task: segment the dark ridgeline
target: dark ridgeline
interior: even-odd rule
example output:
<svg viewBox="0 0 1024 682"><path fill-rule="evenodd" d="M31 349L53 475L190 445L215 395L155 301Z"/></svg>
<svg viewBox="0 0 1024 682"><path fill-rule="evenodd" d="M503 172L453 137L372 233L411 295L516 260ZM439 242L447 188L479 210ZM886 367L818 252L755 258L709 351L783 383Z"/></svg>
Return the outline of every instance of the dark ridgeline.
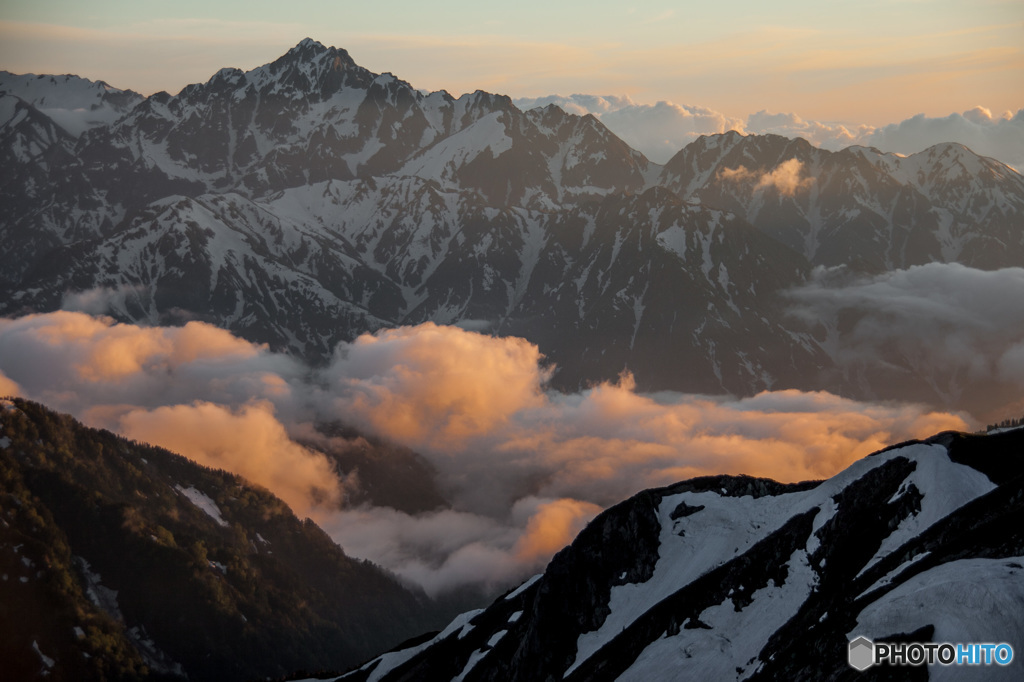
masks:
<svg viewBox="0 0 1024 682"><path fill-rule="evenodd" d="M163 678L209 680L274 679L297 670L341 670L412 636L443 624L443 617L422 592L400 585L396 578L371 563L350 558L312 520L299 520L280 499L232 474L200 466L178 455L91 428L25 400L0 404L0 574L0 653L5 679L81 680ZM186 493L195 490L214 502L221 521L199 507Z"/></svg>

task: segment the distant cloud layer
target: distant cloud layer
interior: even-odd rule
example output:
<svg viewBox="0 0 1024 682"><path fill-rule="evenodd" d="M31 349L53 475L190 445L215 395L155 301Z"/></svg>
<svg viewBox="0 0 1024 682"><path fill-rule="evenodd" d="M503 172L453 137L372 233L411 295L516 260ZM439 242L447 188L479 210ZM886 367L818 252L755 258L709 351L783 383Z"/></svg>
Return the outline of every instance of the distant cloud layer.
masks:
<svg viewBox="0 0 1024 682"><path fill-rule="evenodd" d="M997 116L981 106L967 111L934 118L921 114L900 122L877 128L865 125L847 127L842 125L803 120L793 114L770 114L761 111L748 117L745 133L769 133L792 137L802 137L822 148L836 150L852 145L871 146L883 151L910 155L942 142L956 142L966 146L979 155L995 158L1020 171L1024 170L1024 109Z"/></svg>
<svg viewBox="0 0 1024 682"><path fill-rule="evenodd" d="M824 149L837 150L853 145L871 146L886 152L913 154L939 143L952 142L963 144L978 154L995 158L1024 172L1024 109L997 115L980 106L967 111L934 118L921 114L900 122L880 127L858 124L841 124L805 120L793 113L772 113L762 111L749 115L746 120L728 116L710 109L661 101L654 105L640 104L625 96L572 95L516 99L516 105L525 109L555 104L569 112L581 115L593 114L625 141L657 163L664 163L683 147L700 135L716 134L734 130L746 134L776 134L792 138L801 137Z"/></svg>
<svg viewBox="0 0 1024 682"><path fill-rule="evenodd" d="M967 426L961 417L913 405L862 403L819 392L778 391L740 399L666 393L638 395L629 375L568 396L545 389L549 374L536 347L519 338L500 338L432 324L382 331L339 346L332 365L319 372L197 321L178 328L140 327L67 311L0 321L0 392L15 392L73 414L90 423L171 448L203 464L232 470L276 492L298 512L315 517L351 554L373 560L435 592L470 583L512 583L538 570L601 509L639 490L703 474L744 473L788 481L831 476L859 457L892 442ZM334 476L324 456L297 443L316 420L337 418L415 449L432 462L454 508L414 516L382 507L336 508L351 481Z"/></svg>
<svg viewBox="0 0 1024 682"><path fill-rule="evenodd" d="M657 163L664 163L684 146L701 135L724 133L730 130L744 131L744 121L703 107L679 105L661 100L653 105L637 103L627 96L574 95L516 99L514 104L524 110L554 104L569 113L580 115L593 114L619 137Z"/></svg>
<svg viewBox="0 0 1024 682"><path fill-rule="evenodd" d="M1024 172L1024 108L1015 113L1007 112L1001 116L994 116L988 109L977 107L968 111L939 118L931 118L919 115L896 124L892 124L873 130L860 143L887 151L910 154L941 141L959 142L981 155L995 158L1012 166L1020 172Z"/></svg>
<svg viewBox="0 0 1024 682"><path fill-rule="evenodd" d="M1010 410L1024 410L1021 392L1024 387L1024 267L985 271L954 264L931 263L869 277L852 276L842 268L819 268L811 281L791 292L792 313L827 329L825 348L845 371L879 373L891 369L894 379L905 383L928 382L937 393L956 403L965 392L977 394L970 398L973 404L1002 401Z"/></svg>

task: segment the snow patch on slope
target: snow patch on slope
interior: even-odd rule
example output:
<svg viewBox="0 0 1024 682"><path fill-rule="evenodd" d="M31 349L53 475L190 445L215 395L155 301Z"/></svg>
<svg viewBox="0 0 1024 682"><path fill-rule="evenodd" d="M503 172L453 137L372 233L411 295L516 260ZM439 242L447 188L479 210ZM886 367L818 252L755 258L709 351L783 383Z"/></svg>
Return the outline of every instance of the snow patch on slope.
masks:
<svg viewBox="0 0 1024 682"><path fill-rule="evenodd" d="M198 508L208 515L219 525L226 528L229 524L222 518L220 509L212 499L194 487L185 488L179 484L174 487L187 498Z"/></svg>
<svg viewBox="0 0 1024 682"><path fill-rule="evenodd" d="M809 564L807 552L801 549L792 554L788 563L789 577L782 586L772 582L752 594L753 602L737 611L731 598L704 610L698 620L711 627L682 630L675 636L665 635L648 646L618 680L622 682L645 682L658 678L668 670L697 670L701 679L710 680L741 679L754 672L753 668L740 673L736 663L755 660L768 638L798 612L816 582L816 576Z"/></svg>
<svg viewBox="0 0 1024 682"><path fill-rule="evenodd" d="M481 118L462 130L444 139L422 153L410 162L400 171L398 175L409 175L441 181L452 179L450 174L486 151L488 151L493 159L512 148L512 140L507 134L502 112L493 112Z"/></svg>
<svg viewBox="0 0 1024 682"><path fill-rule="evenodd" d="M923 495L920 512L909 516L902 521L896 530L884 539L876 554L865 566L861 574L884 557L956 509L993 490L996 486L982 473L969 467L952 463L945 448L940 445L912 446L934 449L932 456L921 456L914 458L918 466L905 480L897 494L897 498L913 484ZM950 475L949 465L961 468L956 475Z"/></svg>
<svg viewBox="0 0 1024 682"><path fill-rule="evenodd" d="M385 675L431 646L457 633L460 638L473 627L469 622L484 610L477 609L456 616L443 631L430 640L409 648L383 654L362 666L357 672L363 672L373 667L372 671L367 678L365 682L378 682Z"/></svg>

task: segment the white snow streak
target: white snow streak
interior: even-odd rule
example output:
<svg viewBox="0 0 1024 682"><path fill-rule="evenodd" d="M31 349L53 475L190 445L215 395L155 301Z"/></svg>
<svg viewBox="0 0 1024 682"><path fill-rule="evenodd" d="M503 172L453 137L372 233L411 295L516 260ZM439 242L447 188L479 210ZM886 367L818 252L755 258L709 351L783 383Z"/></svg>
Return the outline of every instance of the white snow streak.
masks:
<svg viewBox="0 0 1024 682"><path fill-rule="evenodd" d="M226 528L229 524L222 518L220 510L216 503L205 494L193 487L185 488L176 483L175 488L186 497L198 508L208 515L219 525Z"/></svg>

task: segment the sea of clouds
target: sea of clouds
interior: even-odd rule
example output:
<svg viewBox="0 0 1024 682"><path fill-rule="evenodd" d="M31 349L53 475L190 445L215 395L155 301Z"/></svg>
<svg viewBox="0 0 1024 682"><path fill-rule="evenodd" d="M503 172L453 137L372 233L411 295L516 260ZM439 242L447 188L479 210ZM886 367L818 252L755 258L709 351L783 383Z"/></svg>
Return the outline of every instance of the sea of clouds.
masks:
<svg viewBox="0 0 1024 682"><path fill-rule="evenodd" d="M552 371L535 345L519 338L494 336L432 323L379 331L339 345L331 364L317 369L199 321L176 327L143 327L77 311L62 311L0 320L0 394L18 394L72 414L87 423L175 450L205 465L231 470L275 492L297 512L318 521L350 554L377 562L435 594L464 585L507 586L536 572L600 510L640 490L706 474L747 474L789 481L827 478L857 459L893 442L976 426L968 415L919 404L885 401L857 401L824 392L773 391L745 397L638 392L628 373L575 393L557 393L546 386ZM950 371L983 387L1000 382L1024 390L1024 268L986 272L957 265L932 264L872 277L851 277L839 270L821 270L805 285L791 292L791 314L821 321L844 317L848 323L828 341L840 363L889 362L893 349L915 358L922 369ZM451 508L411 515L390 508L346 505L346 491L358 478L339 476L322 453L304 444L317 443L315 424L338 420L417 451L433 465Z"/></svg>

